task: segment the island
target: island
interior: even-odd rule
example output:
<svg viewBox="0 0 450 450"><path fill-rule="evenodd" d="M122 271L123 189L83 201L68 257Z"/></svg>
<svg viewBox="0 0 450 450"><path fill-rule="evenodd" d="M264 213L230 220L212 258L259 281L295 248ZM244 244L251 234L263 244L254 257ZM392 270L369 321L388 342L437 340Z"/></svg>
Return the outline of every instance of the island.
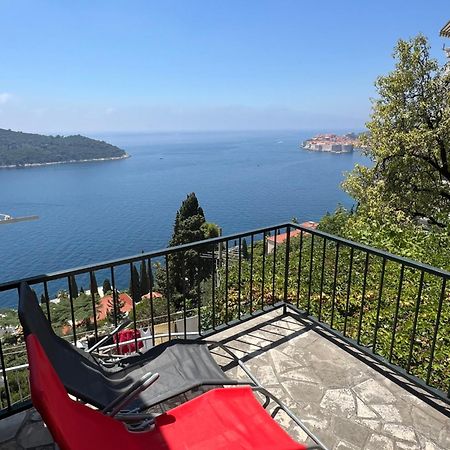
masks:
<svg viewBox="0 0 450 450"><path fill-rule="evenodd" d="M338 153L346 153L353 152L354 148L358 147L359 143L357 135L353 133L349 133L342 136L340 136L333 134L319 134L310 139L304 141L301 145L301 147L308 150Z"/></svg>
<svg viewBox="0 0 450 450"><path fill-rule="evenodd" d="M92 139L81 135L65 136L50 136L0 129L0 168L17 168L56 164L98 161L115 160L123 159L130 156L124 150L103 141Z"/></svg>

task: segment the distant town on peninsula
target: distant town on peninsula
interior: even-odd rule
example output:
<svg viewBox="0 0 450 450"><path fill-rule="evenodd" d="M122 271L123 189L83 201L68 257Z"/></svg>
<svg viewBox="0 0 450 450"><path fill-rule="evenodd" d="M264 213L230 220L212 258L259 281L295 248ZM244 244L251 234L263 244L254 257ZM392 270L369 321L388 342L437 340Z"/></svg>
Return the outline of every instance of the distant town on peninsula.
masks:
<svg viewBox="0 0 450 450"><path fill-rule="evenodd" d="M0 129L0 168L13 168L55 164L77 162L83 162L122 159L129 156L125 151L111 144L79 135L69 136L50 136Z"/></svg>
<svg viewBox="0 0 450 450"><path fill-rule="evenodd" d="M329 152L336 153L344 153L353 152L354 148L358 148L360 146L358 136L354 133L349 133L342 136L339 136L335 134L319 134L310 139L304 141L301 145L301 147L308 150Z"/></svg>

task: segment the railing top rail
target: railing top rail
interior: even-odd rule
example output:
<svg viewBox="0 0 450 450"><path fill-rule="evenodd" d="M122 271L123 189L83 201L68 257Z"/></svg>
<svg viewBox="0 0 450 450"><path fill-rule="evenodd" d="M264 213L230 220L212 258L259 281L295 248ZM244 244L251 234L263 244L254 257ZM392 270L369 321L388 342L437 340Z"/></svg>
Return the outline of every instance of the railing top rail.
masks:
<svg viewBox="0 0 450 450"><path fill-rule="evenodd" d="M308 228L294 223L289 223L291 227L299 229L305 232L319 236L354 248L395 262L429 273L440 276L444 278L450 279L450 272L444 270L433 266L400 256L391 253L386 251L352 241L344 238L321 231Z"/></svg>
<svg viewBox="0 0 450 450"><path fill-rule="evenodd" d="M178 252L190 250L208 245L214 245L229 240L236 239L273 230L288 227L291 223L284 223L233 234L194 242L143 253L124 258L115 259L95 264L82 266L61 271L48 273L26 278L0 283L0 292L12 289L17 289L22 281L24 281L30 284L35 284L74 275L105 269L112 267L138 262L144 259L155 258Z"/></svg>
<svg viewBox="0 0 450 450"><path fill-rule="evenodd" d="M298 224L289 222L279 224L214 238L194 242L135 255L129 257L116 259L91 265L87 265L61 271L0 283L0 292L13 289L17 289L22 281L28 282L30 284L35 284L71 276L128 264L151 258L156 258L173 253L185 251L212 245L231 240L245 237L288 227L301 230L307 233L316 235L351 247L422 271L450 279L450 272L422 263L362 244L321 231L302 226Z"/></svg>

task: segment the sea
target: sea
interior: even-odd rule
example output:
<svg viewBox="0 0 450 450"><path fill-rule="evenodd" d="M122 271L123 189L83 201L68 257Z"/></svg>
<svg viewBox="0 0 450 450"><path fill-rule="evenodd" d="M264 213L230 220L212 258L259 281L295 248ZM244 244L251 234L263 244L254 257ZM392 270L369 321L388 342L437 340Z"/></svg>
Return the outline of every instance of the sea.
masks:
<svg viewBox="0 0 450 450"><path fill-rule="evenodd" d="M317 131L269 131L261 132L155 133L102 134L89 136L117 145L132 156L126 160L68 164L32 168L0 170L0 213L16 216L39 215L39 220L0 225L0 283L24 277L38 275L128 256L166 247L171 235L176 212L186 195L195 192L208 220L221 226L224 235L276 224L296 218L301 222L308 220L318 221L328 212L334 211L339 203L350 208L354 202L340 187L346 172L350 172L356 163L368 165L370 161L358 151L341 154L308 151L300 147L301 142L313 136ZM16 307L16 296L1 295L0 307Z"/></svg>

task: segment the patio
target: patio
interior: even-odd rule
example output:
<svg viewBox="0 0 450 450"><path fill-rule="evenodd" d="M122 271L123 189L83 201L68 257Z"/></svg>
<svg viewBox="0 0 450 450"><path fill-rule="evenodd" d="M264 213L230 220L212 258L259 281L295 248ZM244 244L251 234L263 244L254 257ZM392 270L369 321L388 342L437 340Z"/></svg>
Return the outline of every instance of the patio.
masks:
<svg viewBox="0 0 450 450"><path fill-rule="evenodd" d="M393 449L410 450L415 449L434 450L450 448L450 431L449 406L407 383L388 369L363 356L357 349L348 347L308 321L293 314L282 315L282 309L267 313L214 335L210 339L223 344L244 362L246 366L262 385L279 398L332 450L378 449ZM3 419L0 428L0 449L42 449L54 448L49 434L34 409ZM212 352L219 363L230 376L245 379L246 375L224 351L215 347ZM284 414L280 412L277 417L278 422L287 429L294 438L301 442L307 441L305 433Z"/></svg>

